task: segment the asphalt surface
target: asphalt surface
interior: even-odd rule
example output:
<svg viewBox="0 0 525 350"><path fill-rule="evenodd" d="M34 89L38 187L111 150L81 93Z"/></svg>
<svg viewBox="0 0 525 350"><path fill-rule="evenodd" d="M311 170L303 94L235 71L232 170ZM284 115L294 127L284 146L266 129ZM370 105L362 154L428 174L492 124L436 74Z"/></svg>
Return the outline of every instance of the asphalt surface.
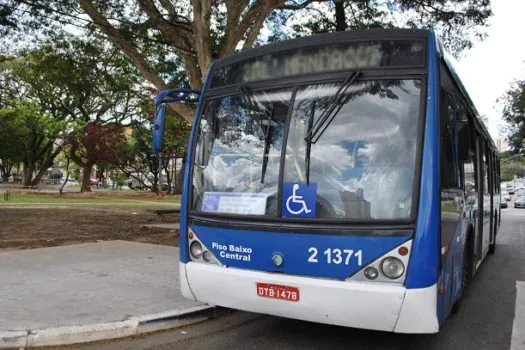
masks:
<svg viewBox="0 0 525 350"><path fill-rule="evenodd" d="M236 312L189 327L142 337L100 344L96 344L96 348L105 350L126 349L292 349L377 349L393 350L422 349L428 350L437 349L510 350L516 302L516 282L525 280L525 209L514 209L511 202L509 208L502 210L502 225L498 237L496 253L486 259L475 278L466 290L464 302L458 314L451 316L437 334L429 335L406 335L346 328L312 323L244 312ZM525 349L525 344L517 346L511 350ZM78 347L79 348L93 348L94 344Z"/></svg>

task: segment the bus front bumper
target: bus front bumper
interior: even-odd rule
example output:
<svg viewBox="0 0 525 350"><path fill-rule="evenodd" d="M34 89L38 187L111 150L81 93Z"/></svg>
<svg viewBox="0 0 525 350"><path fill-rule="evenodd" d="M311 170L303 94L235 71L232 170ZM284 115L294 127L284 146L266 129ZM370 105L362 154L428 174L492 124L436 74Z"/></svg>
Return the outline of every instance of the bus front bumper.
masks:
<svg viewBox="0 0 525 350"><path fill-rule="evenodd" d="M202 302L241 310L309 321L358 328L406 333L436 333L439 329L437 314L437 285L420 289L407 289L400 285L381 283L347 282L315 278L295 276L221 267L216 265L189 262L180 264L180 276L182 293L185 297ZM299 301L295 302L261 297L257 295L256 283L267 283L295 287L299 289Z"/></svg>

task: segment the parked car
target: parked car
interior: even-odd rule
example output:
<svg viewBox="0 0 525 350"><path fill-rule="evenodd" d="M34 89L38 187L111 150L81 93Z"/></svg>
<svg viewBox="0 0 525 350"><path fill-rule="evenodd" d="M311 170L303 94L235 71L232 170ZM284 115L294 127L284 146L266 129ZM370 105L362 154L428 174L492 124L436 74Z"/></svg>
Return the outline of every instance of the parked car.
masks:
<svg viewBox="0 0 525 350"><path fill-rule="evenodd" d="M501 191L500 196L500 208L508 208L508 204L507 202L511 200L511 197L509 193L505 191Z"/></svg>
<svg viewBox="0 0 525 350"><path fill-rule="evenodd" d="M512 185L507 185L506 190L509 194L514 194L515 190L515 187Z"/></svg>
<svg viewBox="0 0 525 350"><path fill-rule="evenodd" d="M514 203L514 208L525 208L525 196L523 195L517 197Z"/></svg>

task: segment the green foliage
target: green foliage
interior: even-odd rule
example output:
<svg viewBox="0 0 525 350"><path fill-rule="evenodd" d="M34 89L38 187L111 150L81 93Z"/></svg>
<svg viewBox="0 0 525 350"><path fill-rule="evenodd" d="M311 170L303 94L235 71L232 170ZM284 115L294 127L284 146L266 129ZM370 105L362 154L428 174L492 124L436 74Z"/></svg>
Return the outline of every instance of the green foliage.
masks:
<svg viewBox="0 0 525 350"><path fill-rule="evenodd" d="M139 73L125 56L118 50L99 39L71 38L55 35L54 42L47 42L35 49L21 50L17 56L4 56L0 61L0 82L4 88L0 93L0 106L12 104L16 100L30 101L57 122L57 129L47 135L46 139L38 138L36 143L28 143L34 146L32 152L36 157L28 158L24 163L24 168L28 169L25 176L32 182L38 179L46 168L52 165L55 157L60 151L60 144L57 153L53 148L53 144L59 136L64 140L68 134L75 135L92 122L100 124L118 122L138 118L142 112L144 97L146 93L141 86L142 79ZM34 170L38 170L35 180L31 180ZM45 146L48 150L40 151L36 148ZM48 125L43 130L47 130L52 126ZM94 159L91 163L100 161Z"/></svg>
<svg viewBox="0 0 525 350"><path fill-rule="evenodd" d="M521 154L513 154L511 150L500 154L501 160L500 164L501 170L501 177L502 181L510 181L517 177L525 177L525 156Z"/></svg>
<svg viewBox="0 0 525 350"><path fill-rule="evenodd" d="M511 148L514 153L525 151L525 80L520 81L516 81L504 95L502 99L503 105L504 105L502 118L507 124L507 130L508 140Z"/></svg>
<svg viewBox="0 0 525 350"><path fill-rule="evenodd" d="M165 126L164 149L163 153L169 157L178 158L182 157L186 150L189 140L190 128L192 127L188 123L183 120L171 117L167 117Z"/></svg>
<svg viewBox="0 0 525 350"><path fill-rule="evenodd" d="M153 192L158 190L160 170L160 160L158 156L151 153L152 145L152 134L149 128L142 124L138 123L133 126L132 136L129 145L129 151L131 155L128 162L121 165L121 170L125 172L128 176L140 182L144 185L151 184L149 187Z"/></svg>
<svg viewBox="0 0 525 350"><path fill-rule="evenodd" d="M27 164L31 162L35 163L42 160L53 148L53 142L65 127L65 122L60 120L55 119L48 114L43 112L37 105L29 103L25 101L15 101L13 105L9 108L0 109L0 158L2 161L2 165L22 163Z"/></svg>
<svg viewBox="0 0 525 350"><path fill-rule="evenodd" d="M525 161L511 161L509 162L501 165L501 177L502 181L510 181L514 179L516 177L525 177Z"/></svg>
<svg viewBox="0 0 525 350"><path fill-rule="evenodd" d="M79 167L75 167L71 173L70 172L70 177L75 180L78 181L80 181L80 169Z"/></svg>
<svg viewBox="0 0 525 350"><path fill-rule="evenodd" d="M290 18L293 22L293 36L300 36L344 30L376 28L408 27L413 28L431 28L437 30L445 45L452 54L459 55L462 51L471 47L473 38L482 39L485 35L481 27L487 25L487 20L492 14L489 0L436 0L430 1L404 0L371 1L349 0L332 0L318 4L312 5L304 10L298 11Z"/></svg>
<svg viewBox="0 0 525 350"><path fill-rule="evenodd" d="M23 141L24 137L23 130L20 126L21 122L17 117L17 111L10 109L0 109L0 174L5 181L11 174L12 168L23 161L24 145Z"/></svg>
<svg viewBox="0 0 525 350"><path fill-rule="evenodd" d="M116 176L115 180L118 186L121 187L125 185L127 178L127 176L122 172L118 172L116 175Z"/></svg>

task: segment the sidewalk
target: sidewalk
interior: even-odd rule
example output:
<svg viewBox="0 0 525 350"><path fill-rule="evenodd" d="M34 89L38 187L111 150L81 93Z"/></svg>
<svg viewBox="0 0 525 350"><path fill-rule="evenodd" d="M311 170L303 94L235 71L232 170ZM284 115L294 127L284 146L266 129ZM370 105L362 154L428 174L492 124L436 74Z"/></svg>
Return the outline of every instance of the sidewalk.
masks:
<svg viewBox="0 0 525 350"><path fill-rule="evenodd" d="M0 253L0 340L0 347L11 347L61 345L127 336L173 327L210 316L214 308L183 298L179 290L179 275L178 248L165 246L121 241L112 241Z"/></svg>

